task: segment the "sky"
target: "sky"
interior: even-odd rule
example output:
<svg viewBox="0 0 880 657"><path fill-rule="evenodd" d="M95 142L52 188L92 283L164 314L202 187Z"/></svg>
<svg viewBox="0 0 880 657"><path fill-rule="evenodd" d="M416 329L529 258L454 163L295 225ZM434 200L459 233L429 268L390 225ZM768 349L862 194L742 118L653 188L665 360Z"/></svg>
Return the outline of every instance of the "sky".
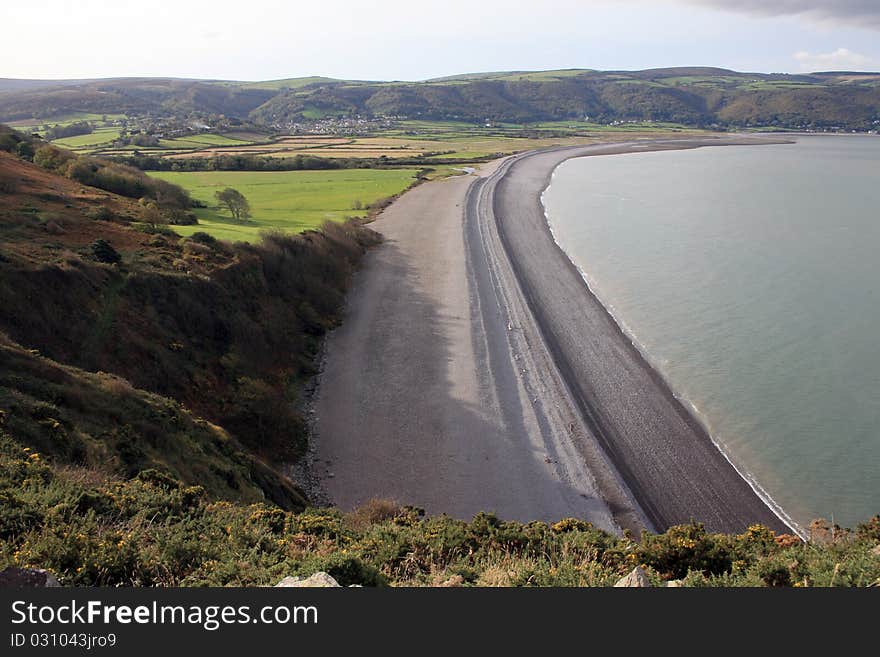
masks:
<svg viewBox="0 0 880 657"><path fill-rule="evenodd" d="M437 3L408 0L246 0L160 0L2 0L3 38L0 42L0 77L53 79L134 76L166 76L211 79L264 80L315 75L363 80L420 80L466 72L574 68L629 70L673 66L715 66L742 71L798 73L821 70L880 70L880 0L443 0Z"/></svg>

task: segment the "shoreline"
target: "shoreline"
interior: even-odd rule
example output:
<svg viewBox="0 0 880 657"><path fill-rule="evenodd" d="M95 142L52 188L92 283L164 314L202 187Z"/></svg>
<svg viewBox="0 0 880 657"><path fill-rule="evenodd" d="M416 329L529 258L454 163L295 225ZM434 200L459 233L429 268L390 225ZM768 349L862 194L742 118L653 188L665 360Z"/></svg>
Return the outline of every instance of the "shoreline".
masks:
<svg viewBox="0 0 880 657"><path fill-rule="evenodd" d="M503 294L516 288L509 277L499 278L494 266L500 259L485 251L487 244L466 217L484 182L501 163L495 161L475 175L456 176L423 184L404 194L371 224L385 239L369 253L352 283L344 322L327 337L326 357L314 406L314 470L332 502L349 511L374 498L384 498L465 520L485 511L509 520L553 522L575 516L614 533L619 530L590 470L568 439L567 426L578 421L576 414L559 403L564 391L541 380L533 381L523 372L543 372L553 367L548 358L538 363L533 349L511 349L511 339L523 337L519 328L511 330ZM536 345L541 339L529 333Z"/></svg>
<svg viewBox="0 0 880 657"><path fill-rule="evenodd" d="M467 519L480 512L493 512L506 520L553 522L573 516L612 532L655 530L697 519L713 531L739 531L760 522L781 533L792 531L753 490L595 296L577 268L553 238L540 197L560 162L574 157L718 145L787 143L791 140L744 137L691 137L632 141L546 149L495 160L474 173L426 183L404 194L371 224L385 240L368 254L348 295L345 321L327 337L314 407L310 473L329 501L349 511L377 496L421 507L428 513ZM637 375L635 380L613 380L623 372ZM634 433L642 453L632 445Z"/></svg>
<svg viewBox="0 0 880 657"><path fill-rule="evenodd" d="M803 539L806 534L803 529L768 492L751 472L738 465L723 443L717 440L713 434L709 420L691 399L683 395L679 395L655 362L650 353L623 319L618 316L610 302L603 301L599 294L595 291L588 272L578 265L560 243L544 201L544 196L552 184L552 177L560 166L564 163L582 156L577 156L558 163L551 173L551 180L541 193L540 200L549 232L559 249L577 270L589 292L605 310L614 322L640 355L664 383L678 402L684 405L695 421L701 425L706 434L722 455L777 517ZM716 144L710 144L705 147L710 147Z"/></svg>
<svg viewBox="0 0 880 657"><path fill-rule="evenodd" d="M740 531L753 522L761 522L778 531L799 531L798 526L752 477L740 470L720 443L716 441L689 401L679 397L634 339L590 288L588 278L558 243L542 200L557 167L567 160L580 157L669 150L681 150L713 146L783 144L792 140L743 137L723 137L719 138L644 141L538 151L515 157L507 168L528 166L529 160L554 155L544 167L540 185L529 189L540 212L538 222L551 242L555 258L564 261L563 268L575 273L585 294L593 306L614 329L606 337L628 352L628 360L646 375L656 393L683 423L685 429L679 437L679 449L694 448L694 439L704 447L710 446L717 458L712 459L711 452L701 455L713 467L701 472L689 472L696 479L716 473L726 480L721 486L730 497L737 500L734 504L724 503L717 493L715 503L707 505L706 481L693 492L690 509L708 506L712 519L691 512L691 517L718 531ZM570 388L574 391L594 433L632 494L657 530L687 521L662 492L645 490L645 480L632 471L650 469L644 460L621 454L620 436L608 436L608 432L617 433L621 418L602 417L606 409L597 408L597 399L586 399L578 372L568 360L565 348L556 343L557 337L545 314L545 303L529 289L535 276L519 267L517 275L544 335L556 357L562 361L557 363ZM512 263L521 254L516 243L507 238L505 246ZM514 222L509 222L508 230L523 230ZM503 175L496 184L503 184ZM744 492L742 484L749 488Z"/></svg>

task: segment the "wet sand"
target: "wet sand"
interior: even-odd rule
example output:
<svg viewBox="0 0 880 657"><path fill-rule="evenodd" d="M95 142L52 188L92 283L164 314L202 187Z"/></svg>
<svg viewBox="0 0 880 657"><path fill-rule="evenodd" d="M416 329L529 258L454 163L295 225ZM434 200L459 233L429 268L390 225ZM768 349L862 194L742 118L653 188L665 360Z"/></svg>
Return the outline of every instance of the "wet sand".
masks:
<svg viewBox="0 0 880 657"><path fill-rule="evenodd" d="M539 198L555 166L571 157L752 141L746 138L638 142L560 149L512 157L483 168L479 174L423 184L394 203L373 225L386 241L369 254L350 294L346 321L327 339L325 360L315 403L314 468L332 502L349 509L373 497L386 497L465 519L482 510L521 521L580 517L606 529L659 529L695 518L718 531L738 531L755 522L790 531L737 473L589 291L579 273L552 239Z"/></svg>

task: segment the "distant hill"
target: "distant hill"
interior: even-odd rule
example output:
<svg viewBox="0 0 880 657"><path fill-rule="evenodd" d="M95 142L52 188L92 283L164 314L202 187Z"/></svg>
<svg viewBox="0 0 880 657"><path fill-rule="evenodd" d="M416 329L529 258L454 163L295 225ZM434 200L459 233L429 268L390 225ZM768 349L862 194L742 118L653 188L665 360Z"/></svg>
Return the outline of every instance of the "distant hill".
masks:
<svg viewBox="0 0 880 657"><path fill-rule="evenodd" d="M474 73L417 82L364 82L315 77L259 82L209 81L151 78L56 82L52 87L44 81L0 81L0 121L46 120L72 113L123 113L135 116L189 113L215 114L245 119L270 128L285 129L298 122L338 116L399 116L408 118L525 123L556 120L629 121L668 121L703 127L734 128L746 127L866 130L880 126L880 73L822 72L802 75L745 73L716 68L690 67L629 71L596 71L584 69Z"/></svg>
<svg viewBox="0 0 880 657"><path fill-rule="evenodd" d="M25 91L43 88L47 88L85 84L91 80L42 80L20 79L0 78L0 92L11 91Z"/></svg>

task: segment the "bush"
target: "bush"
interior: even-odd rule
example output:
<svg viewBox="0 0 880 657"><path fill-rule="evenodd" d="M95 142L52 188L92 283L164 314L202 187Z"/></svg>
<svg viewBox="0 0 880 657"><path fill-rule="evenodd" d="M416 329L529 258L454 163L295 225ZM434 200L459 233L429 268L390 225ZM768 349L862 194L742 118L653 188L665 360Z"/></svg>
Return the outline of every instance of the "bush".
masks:
<svg viewBox="0 0 880 657"><path fill-rule="evenodd" d="M90 219L105 221L110 221L114 219L114 214L110 209L104 206L97 206L99 207L90 208L85 212L85 216Z"/></svg>
<svg viewBox="0 0 880 657"><path fill-rule="evenodd" d="M35 153L35 149L33 143L26 141L21 141L16 148L16 152L18 156L26 160L31 161L33 160Z"/></svg>
<svg viewBox="0 0 880 657"><path fill-rule="evenodd" d="M300 573L307 576L320 571L326 572L342 586L350 586L354 585L375 587L387 585L387 579L374 567L365 563L356 557L337 552L325 557L310 558L303 561L299 569Z"/></svg>
<svg viewBox="0 0 880 657"><path fill-rule="evenodd" d="M92 243L91 248L92 253L95 259L100 262L111 264L117 263L121 261L121 255L114 249L110 243L103 239L99 239Z"/></svg>
<svg viewBox="0 0 880 657"><path fill-rule="evenodd" d="M366 527L383 521L392 519L400 515L402 511L400 505L390 500L373 498L360 506L349 517L356 527Z"/></svg>
<svg viewBox="0 0 880 657"><path fill-rule="evenodd" d="M724 535L707 533L700 522L672 527L663 534L655 535L646 534L640 549L640 555L644 563L671 579L680 579L686 576L690 570L715 575L730 572L734 560L731 539Z"/></svg>
<svg viewBox="0 0 880 657"><path fill-rule="evenodd" d="M196 215L192 212L173 207L166 210L166 214L168 217L168 223L172 225L194 225L199 223Z"/></svg>
<svg viewBox="0 0 880 657"><path fill-rule="evenodd" d="M33 159L34 163L42 168L55 172L62 173L62 169L65 165L76 157L73 153L47 144L36 149Z"/></svg>
<svg viewBox="0 0 880 657"><path fill-rule="evenodd" d="M207 232L199 231L192 234L189 239L195 242L209 246L213 246L217 244L218 240Z"/></svg>

